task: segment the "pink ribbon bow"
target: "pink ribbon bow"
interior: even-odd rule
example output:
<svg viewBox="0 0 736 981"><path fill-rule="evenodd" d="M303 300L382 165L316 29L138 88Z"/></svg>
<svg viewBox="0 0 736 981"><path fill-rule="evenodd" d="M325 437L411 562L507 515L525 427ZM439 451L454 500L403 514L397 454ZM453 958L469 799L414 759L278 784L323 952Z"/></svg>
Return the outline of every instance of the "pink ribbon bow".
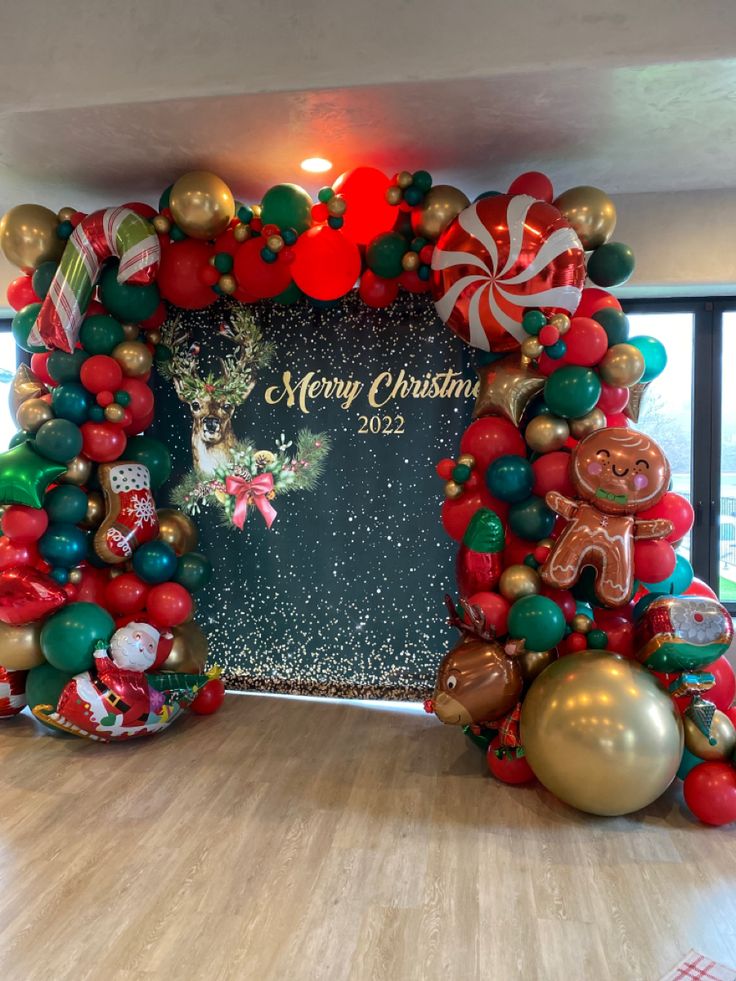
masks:
<svg viewBox="0 0 736 981"><path fill-rule="evenodd" d="M241 477L233 476L227 477L225 485L226 493L236 498L233 520L234 525L242 530L244 526L248 511L248 506L251 502L261 514L268 528L272 525L277 513L267 498L268 494L273 490L274 483L272 474L267 472L259 475L249 480Z"/></svg>

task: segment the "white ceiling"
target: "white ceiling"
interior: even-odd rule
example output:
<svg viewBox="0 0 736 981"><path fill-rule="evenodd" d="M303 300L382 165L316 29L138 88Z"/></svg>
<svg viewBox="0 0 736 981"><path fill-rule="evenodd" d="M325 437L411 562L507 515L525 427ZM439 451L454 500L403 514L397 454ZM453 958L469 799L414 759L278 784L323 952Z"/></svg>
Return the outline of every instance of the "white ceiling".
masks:
<svg viewBox="0 0 736 981"><path fill-rule="evenodd" d="M597 183L612 192L733 187L736 142L736 4L731 0L546 0L250 0L119 0L114 6L89 0L19 5L3 14L3 57L0 61L0 210L23 200L85 208L141 196L150 200L184 170L205 166L222 174L240 198L256 200L275 181L294 180L314 188L356 163L372 163L389 170L423 167L471 192L504 187L520 170L546 169L559 189L578 183ZM297 163L312 153L328 156L336 165L332 176L309 183Z"/></svg>

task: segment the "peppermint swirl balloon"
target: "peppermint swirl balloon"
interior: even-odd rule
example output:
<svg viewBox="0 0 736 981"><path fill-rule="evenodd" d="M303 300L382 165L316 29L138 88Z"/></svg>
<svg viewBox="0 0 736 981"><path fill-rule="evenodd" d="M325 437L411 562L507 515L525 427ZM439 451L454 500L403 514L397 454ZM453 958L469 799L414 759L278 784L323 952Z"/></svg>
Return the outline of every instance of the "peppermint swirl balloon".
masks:
<svg viewBox="0 0 736 981"><path fill-rule="evenodd" d="M499 195L479 200L461 212L441 236L433 253L431 286L436 308L441 319L469 345L488 351L501 352L515 350L526 335L520 323L527 308L540 308L544 313L561 312L574 313L579 303L586 273L583 248L575 232L556 207L526 195Z"/></svg>

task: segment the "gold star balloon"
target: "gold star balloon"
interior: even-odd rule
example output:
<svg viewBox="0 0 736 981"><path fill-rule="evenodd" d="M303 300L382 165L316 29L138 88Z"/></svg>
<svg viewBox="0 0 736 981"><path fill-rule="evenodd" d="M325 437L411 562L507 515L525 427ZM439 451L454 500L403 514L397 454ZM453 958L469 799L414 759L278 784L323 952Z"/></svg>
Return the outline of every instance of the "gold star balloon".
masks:
<svg viewBox="0 0 736 981"><path fill-rule="evenodd" d="M638 422L640 414L644 406L644 398L651 382L638 382L628 388L630 393L628 402L624 409L624 414L634 422Z"/></svg>
<svg viewBox="0 0 736 981"><path fill-rule="evenodd" d="M503 416L518 427L530 401L543 390L546 379L532 364L531 360L515 352L507 355L492 363L478 367L480 386L473 413L473 419L489 415Z"/></svg>
<svg viewBox="0 0 736 981"><path fill-rule="evenodd" d="M41 381L25 364L20 364L12 380L9 395L9 401L11 413L15 417L21 404L28 400L40 397L48 393L48 389Z"/></svg>

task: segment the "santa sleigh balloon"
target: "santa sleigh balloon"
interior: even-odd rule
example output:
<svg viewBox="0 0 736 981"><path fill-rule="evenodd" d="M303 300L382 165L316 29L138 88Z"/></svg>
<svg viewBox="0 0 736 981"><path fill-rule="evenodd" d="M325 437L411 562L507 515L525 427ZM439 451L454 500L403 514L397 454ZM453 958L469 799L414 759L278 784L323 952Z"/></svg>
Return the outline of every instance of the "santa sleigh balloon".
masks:
<svg viewBox="0 0 736 981"><path fill-rule="evenodd" d="M145 673L154 663L160 638L160 632L149 624L133 622L116 631L111 640L109 654L103 643L95 653L93 669L74 676L63 689L56 706L38 705L33 708L34 715L42 722L52 727L84 738L106 742L153 735L167 728L196 696L199 691L215 674Z"/></svg>

